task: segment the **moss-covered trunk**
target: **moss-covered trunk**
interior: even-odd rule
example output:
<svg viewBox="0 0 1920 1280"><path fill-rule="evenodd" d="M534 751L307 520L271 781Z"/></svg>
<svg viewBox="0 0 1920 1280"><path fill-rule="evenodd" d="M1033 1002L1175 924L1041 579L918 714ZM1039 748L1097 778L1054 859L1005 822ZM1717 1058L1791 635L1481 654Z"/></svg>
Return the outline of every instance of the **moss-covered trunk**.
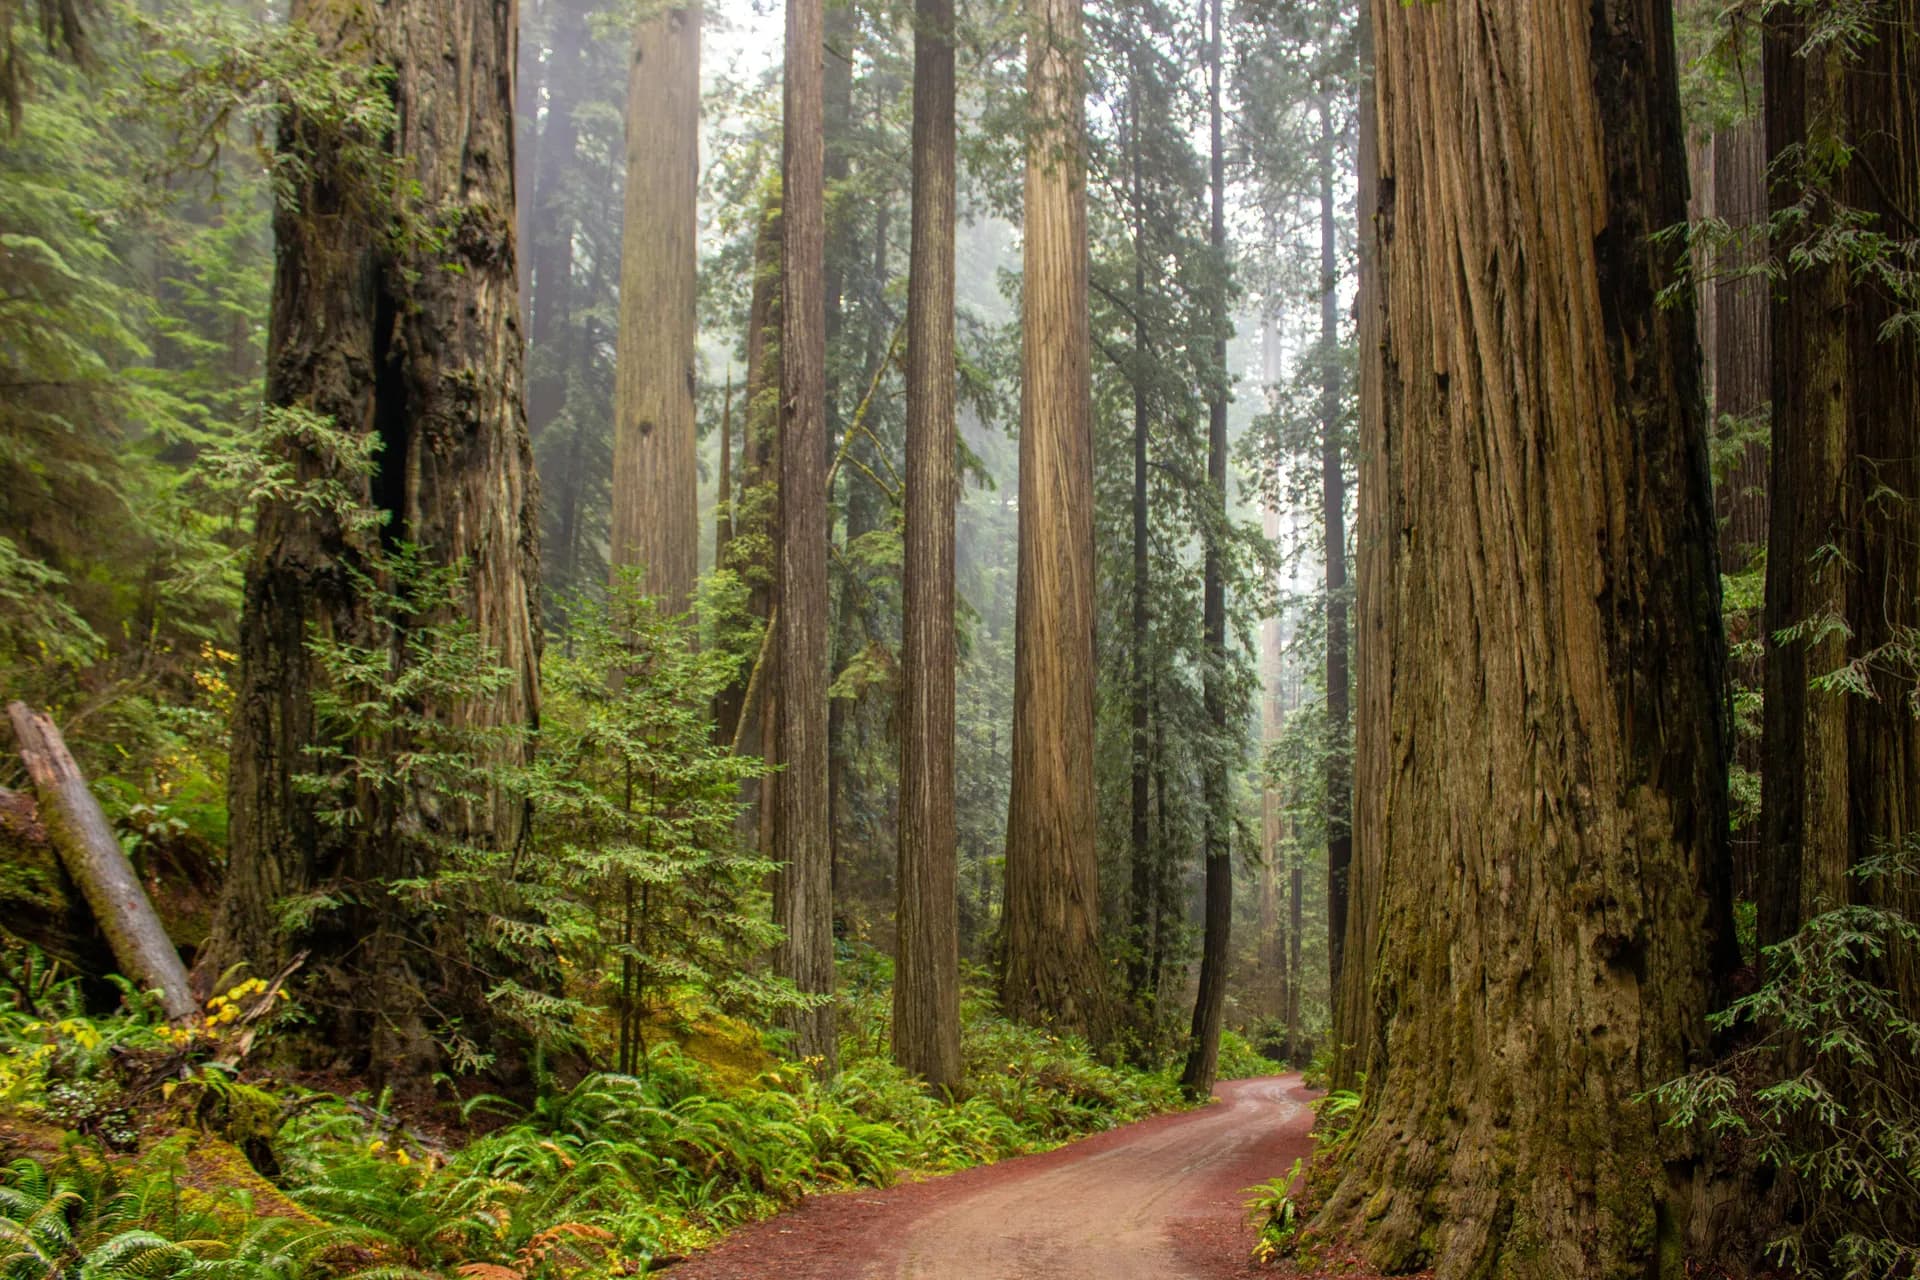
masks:
<svg viewBox="0 0 1920 1280"><path fill-rule="evenodd" d="M454 731L530 727L538 716L537 497L521 396L522 351L515 265L512 105L514 6L501 0L401 0L377 9L295 0L290 16L333 57L386 70L397 120L384 145L397 166L403 194L390 229L367 178L328 129L290 110L282 124L281 152L301 166L298 200L278 210L266 400L327 419L337 432L379 439L373 474L357 474L305 437L288 442L286 455L302 480L333 479L356 505L380 509L387 523L372 530L296 496L262 503L242 614L229 796L231 845L227 884L208 951L210 973L243 962L269 975L295 950L308 949L308 1008L318 1022L316 1040L373 1069L425 1070L434 1063L434 1030L459 1017L462 1035L483 1045L493 1020L460 938L378 889L388 877L434 874L437 849L454 842L509 848L521 832L524 802L488 784L464 801L407 786L396 796L361 787L352 823L323 822L320 799L298 782L324 743L313 696L324 677L309 643L377 641L359 573L381 577L380 542L417 544L430 564L463 566L459 612L510 679L496 692L418 708ZM284 900L324 892L337 902L296 929L281 923Z"/></svg>

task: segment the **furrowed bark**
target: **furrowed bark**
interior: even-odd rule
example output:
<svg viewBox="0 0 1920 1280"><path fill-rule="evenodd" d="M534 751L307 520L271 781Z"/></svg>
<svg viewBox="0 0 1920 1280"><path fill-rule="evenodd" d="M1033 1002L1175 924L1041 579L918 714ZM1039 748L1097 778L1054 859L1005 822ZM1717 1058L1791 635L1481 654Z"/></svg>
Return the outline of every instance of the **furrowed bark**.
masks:
<svg viewBox="0 0 1920 1280"><path fill-rule="evenodd" d="M625 222L622 244L620 339L616 386L611 564L615 574L636 565L644 569L643 588L672 613L686 608L698 575L697 455L695 393L700 7L691 5L667 9L642 19L636 30L629 80Z"/></svg>
<svg viewBox="0 0 1920 1280"><path fill-rule="evenodd" d="M821 0L789 0L787 8L783 164L783 273L780 422L778 685L769 722L776 725L775 757L784 767L775 786L774 860L780 864L775 886L775 915L786 936L776 953L776 970L806 994L825 998L821 1005L787 1014L797 1056L816 1060L828 1074L838 1065L835 1025L827 739L829 673L824 350L824 232L823 43Z"/></svg>
<svg viewBox="0 0 1920 1280"><path fill-rule="evenodd" d="M464 921L427 919L378 887L393 877L432 876L445 843L511 848L522 831L525 802L492 783L457 803L420 786L393 802L360 795L354 823L322 822L317 798L297 784L324 741L312 698L324 675L309 648L315 636L361 644L377 634L355 574L382 574L381 540L417 545L430 565L462 565L462 598L452 611L471 620L493 663L512 674L500 690L431 709L452 732L532 729L538 720L537 491L524 415L514 219L512 97L515 38L512 7L469 0L412 0L374 9L295 0L290 16L331 57L388 71L399 125L384 143L402 171L398 235L370 210L378 200L322 126L288 111L279 147L303 162L301 191L275 213L276 252L266 402L326 418L337 431L378 436L374 475L352 473L310 437L288 442L285 453L303 483L327 478L388 519L376 532L292 498L261 505L242 612L229 792L230 870L204 961L213 974L245 962L260 976L282 971L297 951L310 951L303 985L318 1019L315 1044L371 1047L371 1060L352 1064L379 1074L436 1070L435 1023L458 1017L461 1034L484 1045L497 1021L469 967L433 959L468 945ZM283 901L338 888L352 899L294 929L281 924ZM505 764L525 761L525 736L500 748Z"/></svg>
<svg viewBox="0 0 1920 1280"><path fill-rule="evenodd" d="M955 85L952 0L916 0L915 23L912 240L908 306L907 426L897 925L899 938L894 993L893 1046L896 1062L934 1088L953 1092L963 1079L959 1017L958 871L955 820L954 744L955 656L954 642L956 453L954 330L955 250Z"/></svg>
<svg viewBox="0 0 1920 1280"><path fill-rule="evenodd" d="M1715 531L1692 312L1657 303L1673 265L1649 235L1684 216L1685 176L1669 7L1661 0L1606 5L1457 0L1444 6L1377 5L1378 250L1385 299L1383 452L1384 508L1367 512L1384 546L1362 550L1383 617L1388 708L1382 790L1357 792L1383 845L1374 1002L1380 1026L1353 1153L1318 1228L1351 1236L1384 1271L1432 1267L1438 1277L1680 1275L1697 1155L1640 1097L1706 1052L1716 951L1731 934L1726 835L1727 733Z"/></svg>
<svg viewBox="0 0 1920 1280"><path fill-rule="evenodd" d="M1099 907L1093 755L1094 734L1092 460L1087 238L1083 127L1081 10L1077 0L1027 0L1027 82L1032 121L1026 156L1014 725L1006 859L1005 964L1001 987L1003 1007L1012 1018L1104 1038L1106 1014L1097 932Z"/></svg>

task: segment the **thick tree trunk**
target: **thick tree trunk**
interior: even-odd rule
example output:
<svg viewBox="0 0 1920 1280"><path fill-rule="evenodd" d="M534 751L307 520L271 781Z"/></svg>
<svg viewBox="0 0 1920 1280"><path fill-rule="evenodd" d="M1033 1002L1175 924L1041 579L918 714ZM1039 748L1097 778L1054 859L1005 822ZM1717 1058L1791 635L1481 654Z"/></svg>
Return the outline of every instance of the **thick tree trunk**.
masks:
<svg viewBox="0 0 1920 1280"><path fill-rule="evenodd" d="M121 972L143 991L156 992L167 1018L177 1022L191 1017L197 1009L185 968L112 829L51 718L14 701L7 708L20 755L36 790L40 820L56 853L83 894L108 942Z"/></svg>
<svg viewBox="0 0 1920 1280"><path fill-rule="evenodd" d="M637 28L630 71L627 122L627 173L621 278L621 320L616 385L611 564L615 573L639 565L645 590L675 613L688 605L698 574L697 452L695 398L700 9L693 4L646 16Z"/></svg>
<svg viewBox="0 0 1920 1280"><path fill-rule="evenodd" d="M777 759L783 767L775 792L774 860L781 864L775 887L776 919L785 932L775 967L803 993L826 998L824 1004L788 1015L796 1056L815 1059L830 1073L836 1065L831 875L827 761L828 604L824 360L824 170L821 0L789 0L787 7L783 164L783 274L779 470L780 477Z"/></svg>
<svg viewBox="0 0 1920 1280"><path fill-rule="evenodd" d="M1724 655L1698 352L1689 308L1660 306L1670 256L1648 237L1683 217L1685 182L1669 8L1663 0L1608 5L1458 0L1445 6L1376 6L1380 277L1386 288L1384 510L1372 514L1386 551L1364 553L1384 609L1389 689L1385 786L1358 794L1385 846L1375 996L1381 1027L1354 1149L1322 1224L1355 1236L1375 1265L1391 1272L1430 1265L1439 1277L1679 1275L1695 1155L1641 1096L1706 1051L1715 950L1732 936L1727 892Z"/></svg>
<svg viewBox="0 0 1920 1280"><path fill-rule="evenodd" d="M1099 905L1093 753L1094 721L1092 455L1081 11L1078 0L1027 0L1027 85L1032 119L1026 157L1014 724L1006 861L1004 1010L1018 1019L1103 1038L1106 1015L1097 931Z"/></svg>
<svg viewBox="0 0 1920 1280"><path fill-rule="evenodd" d="M327 418L338 432L377 437L380 448L371 478L351 472L309 436L286 446L301 480L329 479L388 519L377 533L297 500L269 500L260 508L242 615L231 771L229 873L206 963L211 974L246 961L262 976L281 969L295 949L310 950L308 991L317 1040L355 1054L371 1043L374 1072L429 1069L437 1061L431 1020L460 1018L460 1035L485 1045L496 1022L466 957L467 921L417 912L384 889L391 877L433 876L448 844L509 848L521 834L524 801L492 787L461 803L409 784L400 796L361 794L354 823L322 822L316 797L297 783L324 742L313 699L322 674L309 647L314 637L365 644L378 634L354 574L380 572L379 539L416 544L430 564L463 566L462 614L509 681L495 693L423 709L454 734L533 727L538 719L537 497L523 408L514 219L512 89L515 43L512 5L408 0L373 9L295 0L290 16L329 56L387 69L399 123L387 142L411 190L400 213L411 225L398 237L366 211L366 183L315 123L288 112L280 146L305 166L301 190L275 214L276 254L266 402ZM291 930L280 923L283 900L319 892L350 902ZM525 746L501 748L518 762Z"/></svg>
<svg viewBox="0 0 1920 1280"><path fill-rule="evenodd" d="M1346 549L1346 493L1342 399L1342 367L1339 359L1337 226L1335 218L1334 130L1330 104L1324 96L1318 104L1321 126L1318 155L1321 289L1320 308L1320 348L1323 359L1320 415L1323 546L1326 641L1326 740L1324 745L1326 808L1330 990L1339 990L1349 916L1350 868L1352 863L1349 648Z"/></svg>
<svg viewBox="0 0 1920 1280"><path fill-rule="evenodd" d="M934 1087L952 1092L962 1078L959 1021L958 875L954 804L954 643L956 451L954 388L955 196L954 0L917 0L915 18L912 239L908 308L907 445L901 720L901 761L897 928L898 948L894 994L893 1046L896 1062Z"/></svg>
<svg viewBox="0 0 1920 1280"><path fill-rule="evenodd" d="M1765 730L1759 941L1777 943L1826 906L1861 901L1920 906L1912 886L1848 876L1865 858L1911 837L1920 821L1920 723L1913 715L1916 682L1910 641L1920 614L1920 342L1911 330L1882 332L1900 303L1842 255L1810 265L1790 264L1777 288L1772 314L1773 385L1772 513L1767 560ZM1764 53L1768 152L1783 169L1772 188L1777 206L1801 203L1805 177L1783 156L1802 146L1824 157L1845 148L1847 157L1808 202L1813 217L1797 234L1815 242L1844 210L1871 215L1875 230L1899 239L1920 234L1920 3L1897 0L1873 26L1876 40L1850 52L1830 45L1803 53L1807 16L1795 5L1770 13ZM1894 974L1910 1017L1920 1010L1920 974ZM1811 688L1824 677L1846 672L1854 678ZM1782 257L1798 245L1774 245Z"/></svg>
<svg viewBox="0 0 1920 1280"><path fill-rule="evenodd" d="M1227 311L1227 248L1224 211L1225 175L1221 89L1222 65L1222 0L1212 0L1209 19L1210 243L1221 276L1209 305L1213 332L1208 445L1209 522L1204 538L1203 589L1203 698L1214 743L1203 764L1205 910L1201 964L1182 1085L1189 1094L1207 1095L1215 1083L1230 961L1232 910L1231 816L1227 772L1228 707L1224 685L1226 677L1225 606L1223 545L1227 531L1227 339L1232 328Z"/></svg>
<svg viewBox="0 0 1920 1280"><path fill-rule="evenodd" d="M1394 483L1389 465L1394 426L1388 421L1385 290L1379 248L1381 235L1391 220L1390 187L1383 189L1380 176L1371 3L1362 0L1358 36L1362 81L1357 120L1357 210L1356 383L1358 410L1356 521L1355 702L1350 798L1384 796L1392 771L1392 654L1388 624L1393 540L1391 506ZM1355 1088L1373 1051L1378 1024L1370 992L1377 951L1384 844L1384 806L1365 799L1349 808L1353 842L1348 872L1346 922L1340 972L1332 987L1332 1083L1337 1088Z"/></svg>

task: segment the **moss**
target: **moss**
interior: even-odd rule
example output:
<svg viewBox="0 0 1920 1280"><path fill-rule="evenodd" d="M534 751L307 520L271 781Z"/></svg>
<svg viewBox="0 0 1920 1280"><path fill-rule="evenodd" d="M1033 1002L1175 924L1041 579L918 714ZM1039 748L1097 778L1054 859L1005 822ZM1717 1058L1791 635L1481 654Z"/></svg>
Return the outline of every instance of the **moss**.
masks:
<svg viewBox="0 0 1920 1280"><path fill-rule="evenodd" d="M239 1146L199 1130L181 1130L149 1146L138 1159L143 1163L162 1161L172 1164L184 1204L211 1214L224 1226L239 1231L261 1218L283 1218L314 1226L323 1225L322 1220L305 1210L255 1169Z"/></svg>
<svg viewBox="0 0 1920 1280"><path fill-rule="evenodd" d="M669 1039L686 1055L706 1067L723 1084L731 1088L748 1087L764 1073L777 1068L777 1060L763 1049L759 1032L744 1022L720 1014L710 1013L695 1017L686 1017L674 1010L664 1010L650 1019L649 1044Z"/></svg>

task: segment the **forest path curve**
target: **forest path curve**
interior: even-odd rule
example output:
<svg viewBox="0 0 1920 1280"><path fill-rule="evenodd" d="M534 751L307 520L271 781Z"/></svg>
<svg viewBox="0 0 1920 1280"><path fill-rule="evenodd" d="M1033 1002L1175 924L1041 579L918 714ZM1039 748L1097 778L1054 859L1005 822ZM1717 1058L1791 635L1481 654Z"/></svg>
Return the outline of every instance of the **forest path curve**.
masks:
<svg viewBox="0 0 1920 1280"><path fill-rule="evenodd" d="M1221 1083L1216 1103L1194 1111L1158 1116L1080 1140L1056 1150L881 1190L864 1189L808 1198L798 1208L757 1224L666 1273L673 1280L1083 1280L1217 1280L1261 1274L1247 1260L1254 1237L1243 1206L1246 1187L1286 1173L1295 1160L1311 1153L1309 1094L1297 1074Z"/></svg>

